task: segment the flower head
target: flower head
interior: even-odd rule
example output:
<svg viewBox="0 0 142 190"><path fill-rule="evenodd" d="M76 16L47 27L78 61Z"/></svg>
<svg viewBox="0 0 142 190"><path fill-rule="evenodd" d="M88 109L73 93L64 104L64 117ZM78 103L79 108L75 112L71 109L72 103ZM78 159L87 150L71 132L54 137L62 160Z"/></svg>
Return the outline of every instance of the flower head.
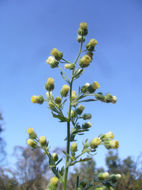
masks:
<svg viewBox="0 0 142 190"><path fill-rule="evenodd" d="M70 89L71 88L67 85L63 85L62 89L61 89L60 93L62 97L66 97L67 96Z"/></svg>
<svg viewBox="0 0 142 190"><path fill-rule="evenodd" d="M59 179L55 176L50 179L50 184L54 186L57 186Z"/></svg>
<svg viewBox="0 0 142 190"><path fill-rule="evenodd" d="M72 142L71 148L71 152L76 152L77 150L77 143L75 141L73 144Z"/></svg>
<svg viewBox="0 0 142 190"><path fill-rule="evenodd" d="M59 63L53 56L49 56L47 60L46 59L46 63L47 63L52 67L50 68L54 68L57 67Z"/></svg>
<svg viewBox="0 0 142 190"><path fill-rule="evenodd" d="M45 136L41 136L39 139L39 143L43 146L47 144L46 137Z"/></svg>
<svg viewBox="0 0 142 190"><path fill-rule="evenodd" d="M100 138L94 138L90 143L90 147L93 149L95 149L101 142Z"/></svg>
<svg viewBox="0 0 142 190"><path fill-rule="evenodd" d="M48 79L45 85L45 89L49 91L55 90L54 89L54 79L52 78L48 78Z"/></svg>
<svg viewBox="0 0 142 190"><path fill-rule="evenodd" d="M58 61L62 59L63 55L64 54L57 49L58 48L53 48L51 52L51 56L52 54L56 59Z"/></svg>
<svg viewBox="0 0 142 190"><path fill-rule="evenodd" d="M80 67L85 68L83 67L88 67L91 61L91 57L87 55L84 55L84 56L80 58L79 63Z"/></svg>

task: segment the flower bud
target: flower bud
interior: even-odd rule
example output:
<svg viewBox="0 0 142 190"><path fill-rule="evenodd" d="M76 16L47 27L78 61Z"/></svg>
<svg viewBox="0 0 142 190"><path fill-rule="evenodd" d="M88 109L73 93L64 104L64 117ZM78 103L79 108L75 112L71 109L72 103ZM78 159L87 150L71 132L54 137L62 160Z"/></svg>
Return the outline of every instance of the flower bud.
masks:
<svg viewBox="0 0 142 190"><path fill-rule="evenodd" d="M48 104L50 109L53 110L55 108L55 104L51 101L49 101Z"/></svg>
<svg viewBox="0 0 142 190"><path fill-rule="evenodd" d="M54 186L55 188L57 186L59 179L55 176L50 179L50 184Z"/></svg>
<svg viewBox="0 0 142 190"><path fill-rule="evenodd" d="M94 138L90 143L90 147L93 149L95 149L101 142L100 138Z"/></svg>
<svg viewBox="0 0 142 190"><path fill-rule="evenodd" d="M96 80L93 84L89 85L88 90L91 94L92 93L101 86L99 84Z"/></svg>
<svg viewBox="0 0 142 190"><path fill-rule="evenodd" d="M54 100L53 99L52 91L48 91L50 92L46 92L46 96L48 100L50 99Z"/></svg>
<svg viewBox="0 0 142 190"><path fill-rule="evenodd" d="M113 139L114 138L114 134L111 132L109 132L105 134L104 133L103 138L109 138Z"/></svg>
<svg viewBox="0 0 142 190"><path fill-rule="evenodd" d="M58 159L58 157L57 153L53 153L52 158L55 163Z"/></svg>
<svg viewBox="0 0 142 190"><path fill-rule="evenodd" d="M96 99L104 102L105 101L105 97L102 93L98 93L96 94L95 95Z"/></svg>
<svg viewBox="0 0 142 190"><path fill-rule="evenodd" d="M75 141L73 144L72 142L71 148L71 152L76 152L77 150L77 143Z"/></svg>
<svg viewBox="0 0 142 190"><path fill-rule="evenodd" d="M103 180L105 180L109 178L109 173L107 172L103 172L105 173L101 173L98 175L98 179Z"/></svg>
<svg viewBox="0 0 142 190"><path fill-rule="evenodd" d="M116 103L117 101L117 97L116 96L112 96L112 103Z"/></svg>
<svg viewBox="0 0 142 190"><path fill-rule="evenodd" d="M57 104L61 104L62 99L58 96L57 96L55 100L56 105Z"/></svg>
<svg viewBox="0 0 142 190"><path fill-rule="evenodd" d="M44 100L43 96L39 95L41 96L32 96L31 101L33 102L31 103L36 103L41 104L45 101Z"/></svg>
<svg viewBox="0 0 142 190"><path fill-rule="evenodd" d="M80 35L78 35L77 40L79 43L84 42L85 41L85 37Z"/></svg>
<svg viewBox="0 0 142 190"><path fill-rule="evenodd" d="M32 96L31 101L33 103L37 103L37 96L33 95L35 96Z"/></svg>
<svg viewBox="0 0 142 190"><path fill-rule="evenodd" d="M90 86L90 83L86 83L83 87L82 85L81 92L83 92L84 93L88 91L88 87Z"/></svg>
<svg viewBox="0 0 142 190"><path fill-rule="evenodd" d="M36 133L35 133L33 128L29 128L28 127L27 132L29 135L31 139L36 139L37 136Z"/></svg>
<svg viewBox="0 0 142 190"><path fill-rule="evenodd" d="M92 46L96 46L98 43L96 39L91 39L89 42L90 45Z"/></svg>
<svg viewBox="0 0 142 190"><path fill-rule="evenodd" d="M81 115L85 107L83 105L79 105L77 109L76 108L76 113L80 115Z"/></svg>
<svg viewBox="0 0 142 190"><path fill-rule="evenodd" d="M89 122L85 123L82 125L83 130L84 129L87 129L91 127L93 125Z"/></svg>
<svg viewBox="0 0 142 190"><path fill-rule="evenodd" d="M32 139L28 139L27 142L28 145L34 148L37 146L36 142Z"/></svg>
<svg viewBox="0 0 142 190"><path fill-rule="evenodd" d="M54 68L58 67L59 62L52 56L49 56L47 60L46 59L46 63L47 63L52 67L50 68Z"/></svg>
<svg viewBox="0 0 142 190"><path fill-rule="evenodd" d="M80 29L78 30L78 34L82 36L84 36L88 34L88 28L87 30L88 24L84 22L83 22L81 23L80 24Z"/></svg>
<svg viewBox="0 0 142 190"><path fill-rule="evenodd" d="M77 95L76 97L76 91L73 90L72 93L72 98L71 96L72 100L76 99Z"/></svg>
<svg viewBox="0 0 142 190"><path fill-rule="evenodd" d="M54 89L54 79L52 78L48 78L48 79L45 85L45 89L49 91L55 90Z"/></svg>
<svg viewBox="0 0 142 190"><path fill-rule="evenodd" d="M119 146L119 142L116 140L112 140L108 141L104 141L104 146L108 149L117 149Z"/></svg>
<svg viewBox="0 0 142 190"><path fill-rule="evenodd" d="M86 22L82 22L81 24L80 22L80 29L84 29L82 30L87 29L88 25Z"/></svg>
<svg viewBox="0 0 142 190"><path fill-rule="evenodd" d="M72 62L71 64L66 64L65 63L64 68L67 69L73 70L75 67L75 66Z"/></svg>
<svg viewBox="0 0 142 190"><path fill-rule="evenodd" d="M63 56L63 53L58 50L59 49L53 48L51 52L51 55L53 55L57 61L61 60Z"/></svg>
<svg viewBox="0 0 142 190"><path fill-rule="evenodd" d="M39 142L41 146L47 145L46 137L45 136L41 136L39 139Z"/></svg>
<svg viewBox="0 0 142 190"><path fill-rule="evenodd" d="M60 93L62 97L66 97L67 96L70 89L71 88L67 85L63 85L62 89L61 89Z"/></svg>
<svg viewBox="0 0 142 190"><path fill-rule="evenodd" d="M92 115L90 114L83 114L82 117L85 121L86 120L91 119Z"/></svg>
<svg viewBox="0 0 142 190"><path fill-rule="evenodd" d="M105 102L108 103L112 102L113 96L112 95L108 93L108 94L105 95Z"/></svg>
<svg viewBox="0 0 142 190"><path fill-rule="evenodd" d="M115 174L115 176L118 180L119 179L122 177L121 174Z"/></svg>
<svg viewBox="0 0 142 190"><path fill-rule="evenodd" d="M71 110L71 118L74 118L76 116L76 112L73 110Z"/></svg>
<svg viewBox="0 0 142 190"><path fill-rule="evenodd" d="M84 56L80 58L79 63L80 67L85 68L83 67L88 67L91 61L91 60L90 56L86 55L84 55Z"/></svg>

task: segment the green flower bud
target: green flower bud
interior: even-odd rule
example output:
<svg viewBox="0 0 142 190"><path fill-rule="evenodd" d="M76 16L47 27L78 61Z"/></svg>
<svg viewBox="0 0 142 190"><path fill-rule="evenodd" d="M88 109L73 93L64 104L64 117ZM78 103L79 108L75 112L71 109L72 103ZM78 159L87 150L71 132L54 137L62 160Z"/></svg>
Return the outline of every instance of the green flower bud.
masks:
<svg viewBox="0 0 142 190"><path fill-rule="evenodd" d="M39 95L41 96L34 96L36 95L32 96L31 101L33 102L31 103L36 103L41 104L45 101L44 100L43 96Z"/></svg>
<svg viewBox="0 0 142 190"><path fill-rule="evenodd" d="M36 148L37 144L36 143L33 139L28 139L27 142L28 145L34 148Z"/></svg>
<svg viewBox="0 0 142 190"><path fill-rule="evenodd" d="M105 97L102 93L98 93L96 94L95 95L96 99L104 102L105 101Z"/></svg>
<svg viewBox="0 0 142 190"><path fill-rule="evenodd" d="M108 149L117 149L119 146L119 142L116 140L108 140L104 141L104 146Z"/></svg>
<svg viewBox="0 0 142 190"><path fill-rule="evenodd" d="M79 63L80 67L85 68L83 67L88 67L91 61L91 60L90 56L86 55L84 55L84 56L80 58Z"/></svg>
<svg viewBox="0 0 142 190"><path fill-rule="evenodd" d="M102 136L102 139L111 139L109 138L113 139L114 138L114 134L111 132L109 132L105 134Z"/></svg>
<svg viewBox="0 0 142 190"><path fill-rule="evenodd" d="M63 85L62 89L61 89L60 93L62 97L66 97L67 96L70 89L71 88L67 85Z"/></svg>
<svg viewBox="0 0 142 190"><path fill-rule="evenodd" d="M54 99L52 93L52 91L48 91L50 92L46 92L46 94L47 100L53 100Z"/></svg>
<svg viewBox="0 0 142 190"><path fill-rule="evenodd" d="M47 63L52 67L50 68L54 68L58 67L59 62L52 56L49 56L47 60L46 59L46 63Z"/></svg>
<svg viewBox="0 0 142 190"><path fill-rule="evenodd" d="M100 138L94 138L90 143L90 147L93 149L95 149L101 142Z"/></svg>
<svg viewBox="0 0 142 190"><path fill-rule="evenodd" d="M80 25L80 29L84 29L82 30L87 29L88 25L86 22L81 22Z"/></svg>
<svg viewBox="0 0 142 190"><path fill-rule="evenodd" d="M76 113L80 115L81 115L85 107L83 105L79 105L77 109L76 108Z"/></svg>
<svg viewBox="0 0 142 190"><path fill-rule="evenodd" d="M91 39L87 45L86 43L86 48L87 50L92 52L93 50L94 52L94 47L98 44L97 40L93 39Z"/></svg>
<svg viewBox="0 0 142 190"><path fill-rule="evenodd" d="M83 130L84 129L87 129L91 127L93 125L89 122L85 123L82 125Z"/></svg>
<svg viewBox="0 0 142 190"><path fill-rule="evenodd" d="M83 92L84 93L88 91L88 87L90 86L90 83L86 83L83 87L82 85L81 92Z"/></svg>
<svg viewBox="0 0 142 190"><path fill-rule="evenodd" d="M73 90L72 93L72 97L71 95L72 100L75 100L77 98L76 93L77 92Z"/></svg>
<svg viewBox="0 0 142 190"><path fill-rule="evenodd" d="M45 136L41 136L39 139L39 142L41 146L47 145L46 137Z"/></svg>
<svg viewBox="0 0 142 190"><path fill-rule="evenodd" d="M71 116L73 119L76 115L76 112L73 110L71 110Z"/></svg>
<svg viewBox="0 0 142 190"><path fill-rule="evenodd" d="M86 36L88 33L88 29L81 29L81 27L78 31L78 34L81 36Z"/></svg>
<svg viewBox="0 0 142 190"><path fill-rule="evenodd" d="M55 187L57 186L59 179L55 176L50 179L50 184Z"/></svg>
<svg viewBox="0 0 142 190"><path fill-rule="evenodd" d="M51 52L51 55L53 55L57 61L61 60L63 56L63 53L58 50L59 49L53 48Z"/></svg>
<svg viewBox="0 0 142 190"><path fill-rule="evenodd" d="M37 137L36 133L35 133L33 128L29 128L28 127L27 132L29 135L31 139L36 139Z"/></svg>
<svg viewBox="0 0 142 190"><path fill-rule="evenodd" d="M52 78L48 78L48 79L45 85L45 89L49 91L55 90L54 89L54 79Z"/></svg>
<svg viewBox="0 0 142 190"><path fill-rule="evenodd" d="M75 65L71 63L72 64L66 64L65 63L64 68L67 69L73 70L75 67Z"/></svg>
<svg viewBox="0 0 142 190"><path fill-rule="evenodd" d="M100 86L98 82L96 80L93 84L89 85L88 90L91 94L92 93L97 89L101 87Z"/></svg>
<svg viewBox="0 0 142 190"><path fill-rule="evenodd" d="M108 94L105 95L105 102L108 103L112 102L113 96L112 95L108 93Z"/></svg>
<svg viewBox="0 0 142 190"><path fill-rule="evenodd" d="M84 42L85 41L85 37L80 35L78 35L77 40L79 43Z"/></svg>
<svg viewBox="0 0 142 190"><path fill-rule="evenodd" d="M51 101L49 101L48 104L50 109L53 110L55 108L55 104Z"/></svg>
<svg viewBox="0 0 142 190"><path fill-rule="evenodd" d="M55 163L58 159L58 157L57 153L53 153L52 158Z"/></svg>
<svg viewBox="0 0 142 190"><path fill-rule="evenodd" d="M62 99L58 96L57 96L55 100L56 105L57 104L61 104Z"/></svg>
<svg viewBox="0 0 142 190"><path fill-rule="evenodd" d="M82 117L85 121L86 120L91 119L92 115L90 114L83 114Z"/></svg>
<svg viewBox="0 0 142 190"><path fill-rule="evenodd" d="M105 180L109 178L109 173L107 172L103 172L105 173L101 173L98 175L98 179L103 180Z"/></svg>
<svg viewBox="0 0 142 190"><path fill-rule="evenodd" d="M71 148L71 152L76 152L77 150L77 143L75 141L73 144L72 142Z"/></svg>

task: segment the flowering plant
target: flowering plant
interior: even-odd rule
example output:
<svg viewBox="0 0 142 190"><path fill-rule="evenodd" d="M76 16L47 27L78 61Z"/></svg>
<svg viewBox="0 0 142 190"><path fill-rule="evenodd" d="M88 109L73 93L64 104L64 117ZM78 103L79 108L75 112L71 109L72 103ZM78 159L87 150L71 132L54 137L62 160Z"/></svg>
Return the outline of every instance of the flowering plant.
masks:
<svg viewBox="0 0 142 190"><path fill-rule="evenodd" d="M48 157L49 161L49 167L51 168L54 175L50 180L50 184L48 185L47 190L54 190L58 189L58 185L61 184L63 189L66 190L68 185L68 179L69 167L74 165L80 162L85 162L90 160L90 154L96 152L96 149L102 144L108 149L117 149L119 146L118 140L114 140L114 134L111 132L94 137L90 142L87 138L83 143L83 146L81 151L78 150L78 146L76 140L77 135L82 135L90 129L92 125L89 121L87 122L85 121L91 119L92 115L89 113L84 113L85 106L81 104L88 102L100 101L107 103L116 103L117 97L110 94L104 94L96 91L101 87L97 81L92 82L91 84L87 83L82 86L78 88L78 94L73 88L73 84L83 73L86 67L90 65L93 60L93 55L95 51L96 46L98 43L96 39L91 39L86 45L85 50L82 50L85 39L88 32L88 24L83 22L84 23L80 23L80 27L78 31L78 35L77 40L80 44L80 49L76 59L73 63L65 59L62 52L55 48L52 49L51 56L46 61L52 69L57 68L59 69L62 77L65 81L67 83L63 85L60 91L60 96L55 97L52 93L55 87L54 83L54 79L50 77L45 84L45 88L47 91L45 99L42 95L36 96L32 96L31 100L33 104L34 103L43 104L44 102L48 102L49 109L51 110L52 116L60 121L67 124L67 135L65 139L66 143L66 151L62 151L65 156L67 158L63 167L59 169L59 163L62 162L63 158L59 158L57 153L52 154L49 147L49 143L45 136L38 137L36 133L32 127L27 130L29 137L26 143L33 148L41 148ZM94 184L88 184L84 181L79 181L79 177L77 177L76 186L76 190L86 190L94 187L96 190L113 189L114 185L121 176L118 174L110 174L107 172L99 173L95 180L99 183L95 187ZM64 107L67 102L68 104L68 111L66 115L64 112ZM71 78L69 78L65 70L70 70L72 73ZM80 124L80 120L84 121L82 125ZM64 69L59 66L64 64Z"/></svg>

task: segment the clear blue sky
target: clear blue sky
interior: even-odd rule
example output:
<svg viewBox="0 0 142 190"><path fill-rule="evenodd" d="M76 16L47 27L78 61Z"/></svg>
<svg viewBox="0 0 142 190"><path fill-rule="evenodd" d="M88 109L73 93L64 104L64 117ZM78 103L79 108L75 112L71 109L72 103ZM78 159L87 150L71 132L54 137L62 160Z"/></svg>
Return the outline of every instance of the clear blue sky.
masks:
<svg viewBox="0 0 142 190"><path fill-rule="evenodd" d="M78 84L82 85L86 82L98 81L101 86L100 91L105 92L110 92L118 97L118 104L91 103L87 106L86 111L91 111L93 115L92 122L93 126L91 130L85 137L90 139L104 132L113 131L120 144L119 153L122 158L130 155L136 158L142 151L142 75L142 0L98 0L80 0L76 1L58 0L0 0L0 110L3 114L6 129L3 135L6 141L7 145L6 149L8 154L8 159L10 160L14 146L19 145L26 146L26 137L27 139L26 129L31 126L36 130L39 135L45 135L50 141L53 148L57 146L64 146L63 138L66 136L66 127L52 118L46 104L40 106L31 103L30 99L33 94L45 94L44 85L48 77L55 77L56 89L54 94L58 95L60 89L64 82L63 80L59 80L60 75L58 71L50 68L45 62L50 53L51 49L55 47L64 52L65 58L73 60L76 56L79 45L76 41L76 36L79 23L83 21L88 22L89 28L88 42L90 38L96 38L98 42L95 55L95 60L85 72ZM100 148L96 157L98 165L102 165L106 151L104 148Z"/></svg>

